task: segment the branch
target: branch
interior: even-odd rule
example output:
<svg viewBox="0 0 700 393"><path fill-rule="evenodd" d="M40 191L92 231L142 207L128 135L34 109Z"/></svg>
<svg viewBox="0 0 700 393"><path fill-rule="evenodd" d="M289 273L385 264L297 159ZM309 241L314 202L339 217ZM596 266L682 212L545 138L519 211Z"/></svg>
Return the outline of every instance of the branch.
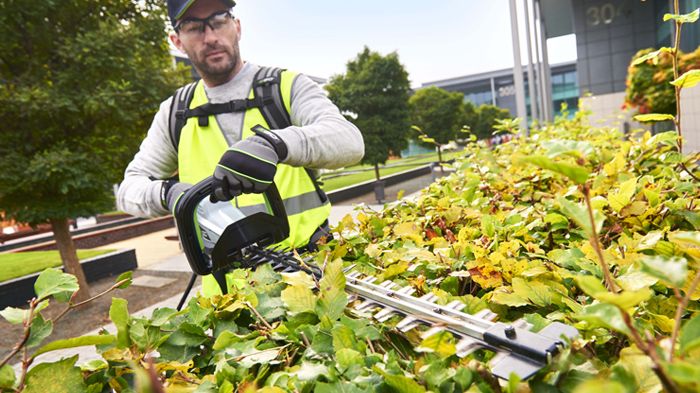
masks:
<svg viewBox="0 0 700 393"><path fill-rule="evenodd" d="M246 301L244 303L256 316L269 330L272 330L273 328L266 320L255 308L250 302Z"/></svg>
<svg viewBox="0 0 700 393"><path fill-rule="evenodd" d="M104 291L90 298L85 300L78 303L73 304L69 303L67 307L58 315L54 318L50 320L54 323L56 323L71 310L75 308L79 307L107 294L115 290L120 286L124 284L129 281L129 279L125 279L116 283L111 287Z"/></svg>
<svg viewBox="0 0 700 393"><path fill-rule="evenodd" d="M679 389L666 373L662 366L654 343L653 342L645 343L639 334L639 332L633 324L630 315L622 308L618 306L623 318L625 324L628 328L633 339L638 348L644 352L652 361L653 365L652 368L655 373L666 390L671 393L680 393Z"/></svg>
<svg viewBox="0 0 700 393"><path fill-rule="evenodd" d="M682 297L676 309L674 329L673 330L671 340L671 345L669 351L669 361L673 360L674 352L675 347L680 328L682 316L689 302L690 298L700 283L700 268L696 274L689 288L684 297Z"/></svg>
<svg viewBox="0 0 700 393"><path fill-rule="evenodd" d="M679 75L678 64L678 53L680 49L680 44L682 21L675 19L675 32L673 54L672 58L673 62L673 66L674 80L678 79ZM676 114L674 121L678 135L678 150L682 155L682 148L683 146L681 130L681 108L680 93L681 87L674 85L676 104ZM679 14L679 0L674 0L674 13Z"/></svg>
<svg viewBox="0 0 700 393"><path fill-rule="evenodd" d="M595 221L593 213L593 210L590 199L589 187L587 183L581 187L586 205L592 232L591 236L589 240L595 251L603 271L604 277L606 283L607 289L613 293L617 292L613 279L610 273L609 267L605 261L599 240L595 225Z"/></svg>
<svg viewBox="0 0 700 393"><path fill-rule="evenodd" d="M37 305L37 300L38 299L34 298L30 301L30 305L28 317L23 322L24 330L22 339L17 343L13 349L0 363L0 367L1 367L8 363L24 346L28 340L29 336L30 336L31 322L34 316L34 312Z"/></svg>

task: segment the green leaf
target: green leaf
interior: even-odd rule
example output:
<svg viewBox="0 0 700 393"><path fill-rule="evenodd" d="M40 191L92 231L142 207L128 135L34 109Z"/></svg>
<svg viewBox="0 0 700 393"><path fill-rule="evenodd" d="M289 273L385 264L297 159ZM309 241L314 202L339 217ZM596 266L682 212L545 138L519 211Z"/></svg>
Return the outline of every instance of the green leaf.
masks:
<svg viewBox="0 0 700 393"><path fill-rule="evenodd" d="M10 323L13 324L22 324L25 318L27 318L29 314L28 310L12 307L7 307L1 311L0 310L0 315Z"/></svg>
<svg viewBox="0 0 700 393"><path fill-rule="evenodd" d="M355 365L360 366L364 366L364 361L362 355L358 351L348 348L343 348L335 352L335 358L338 365L343 371Z"/></svg>
<svg viewBox="0 0 700 393"><path fill-rule="evenodd" d="M37 314L32 322L30 330L30 335L27 341L26 345L30 348L38 345L47 337L52 333L53 329L53 322L50 320L46 321L41 314Z"/></svg>
<svg viewBox="0 0 700 393"><path fill-rule="evenodd" d="M697 21L700 16L700 9L697 9L687 14L674 14L666 13L663 17L663 21L667 21L671 20L678 21L681 23L693 23Z"/></svg>
<svg viewBox="0 0 700 393"><path fill-rule="evenodd" d="M10 389L14 386L16 379L15 373L13 368L10 365L6 364L0 367L0 389Z"/></svg>
<svg viewBox="0 0 700 393"><path fill-rule="evenodd" d="M25 393L44 393L48 392L57 393L76 393L85 392L86 389L80 369L74 365L78 358L76 354L75 356L52 363L42 363L35 366L28 372Z"/></svg>
<svg viewBox="0 0 700 393"><path fill-rule="evenodd" d="M670 376L674 381L686 384L697 384L700 379L700 366L697 362L683 361L676 360L672 363L666 363L664 368L665 368Z"/></svg>
<svg viewBox="0 0 700 393"><path fill-rule="evenodd" d="M109 365L105 360L101 359L94 359L80 365L81 371L93 372L95 371L108 369Z"/></svg>
<svg viewBox="0 0 700 393"><path fill-rule="evenodd" d="M525 298L517 294L500 291L493 291L490 300L495 303L505 305L511 307L517 307L526 306L530 304L527 298Z"/></svg>
<svg viewBox="0 0 700 393"><path fill-rule="evenodd" d="M550 286L538 281L527 281L520 277L514 277L512 280L512 285L514 293L519 296L530 300L530 302L538 306L543 307L549 306L555 299L558 296Z"/></svg>
<svg viewBox="0 0 700 393"><path fill-rule="evenodd" d="M583 382L577 386L573 391L573 393L589 393L594 392L617 393L628 393L627 389L620 383L616 381L596 379L592 379Z"/></svg>
<svg viewBox="0 0 700 393"><path fill-rule="evenodd" d="M496 217L487 214L482 216L481 221L481 229L482 233L492 239L495 235L496 229L495 231L496 225Z"/></svg>
<svg viewBox="0 0 700 393"><path fill-rule="evenodd" d="M638 58L632 62L632 66L636 66L645 62L651 59L655 59L662 53L672 53L672 48L667 47L663 47L658 50L648 53Z"/></svg>
<svg viewBox="0 0 700 393"><path fill-rule="evenodd" d="M552 171L566 176L577 184L582 184L586 182L590 174L590 172L584 167L560 161L556 162L545 156L529 156L521 159L524 162L532 164L544 169Z"/></svg>
<svg viewBox="0 0 700 393"><path fill-rule="evenodd" d="M413 380L402 375L395 375L381 372L384 378L384 382L393 389L396 393L421 393L426 391L423 387Z"/></svg>
<svg viewBox="0 0 700 393"><path fill-rule="evenodd" d="M552 158L562 155L567 155L579 158L585 158L595 153L595 147L589 142L570 140L554 139L552 140L548 140L542 141L542 146L547 149L546 156Z"/></svg>
<svg viewBox="0 0 700 393"><path fill-rule="evenodd" d="M676 232L672 232L668 234L668 237L671 242L685 246L690 245L700 247L700 231L678 231Z"/></svg>
<svg viewBox="0 0 700 393"><path fill-rule="evenodd" d="M635 291L625 291L618 293L606 292L600 293L595 297L600 301L616 305L621 308L626 309L632 308L649 299L653 295L653 291L648 288L643 288Z"/></svg>
<svg viewBox="0 0 700 393"><path fill-rule="evenodd" d="M326 295L332 297L339 293L344 293L346 282L345 276L343 272L343 265L341 259L337 259L332 262L328 263L321 279L319 282L319 291L321 296Z"/></svg>
<svg viewBox="0 0 700 393"><path fill-rule="evenodd" d="M328 375L328 367L323 364L320 364L309 362L304 361L301 366L301 368L294 374L302 381L306 381L317 380L321 376Z"/></svg>
<svg viewBox="0 0 700 393"><path fill-rule="evenodd" d="M39 348L33 355L34 356L51 351L62 349L79 347L83 346L100 345L106 345L114 343L116 339L116 337L112 335L89 335L72 338L57 340L49 343Z"/></svg>
<svg viewBox="0 0 700 393"><path fill-rule="evenodd" d="M323 277L319 282L319 300L316 309L317 314L320 317L326 316L332 321L337 320L343 313L347 305L348 299L347 295L344 290L346 282L345 276L342 269L343 265L341 259L337 259L327 264Z"/></svg>
<svg viewBox="0 0 700 393"><path fill-rule="evenodd" d="M132 283L132 281L133 271L128 271L119 275L115 281L115 283L118 283L124 280L126 280L124 283L120 284L120 285L116 287L120 289L125 289L129 287Z"/></svg>
<svg viewBox="0 0 700 393"><path fill-rule="evenodd" d="M117 332L117 346L120 348L124 348L128 347L130 343L128 331L129 315L127 305L128 304L127 300L119 298L113 298L109 313L110 318L115 325Z"/></svg>
<svg viewBox="0 0 700 393"><path fill-rule="evenodd" d="M431 335L423 340L419 346L415 348L417 352L432 352L437 354L443 358L451 356L456 353L456 347L453 335L449 332L443 330Z"/></svg>
<svg viewBox="0 0 700 393"><path fill-rule="evenodd" d="M680 331L680 335L679 339L680 345L680 351L684 354L700 346L700 313L693 318L686 322L683 326Z"/></svg>
<svg viewBox="0 0 700 393"><path fill-rule="evenodd" d="M75 292L79 289L77 278L71 274L64 273L57 268L50 268L43 271L38 277L34 285L35 291L39 300L41 300L53 295L56 299L60 301L70 297Z"/></svg>
<svg viewBox="0 0 700 393"><path fill-rule="evenodd" d="M621 184L619 190L616 192L611 193L608 197L608 201L611 208L617 213L618 213L626 206L630 203L632 198L635 194L637 183L637 179L638 178L634 177L626 181Z"/></svg>
<svg viewBox="0 0 700 393"><path fill-rule="evenodd" d="M304 286L310 288L315 287L315 283L309 274L301 271L289 273L281 273L284 282L290 286Z"/></svg>
<svg viewBox="0 0 700 393"><path fill-rule="evenodd" d="M580 313L571 315L574 318L588 322L594 327L603 327L617 331L625 334L629 334L629 330L625 324L620 310L616 306L606 303L598 303L586 306L585 306Z"/></svg>
<svg viewBox="0 0 700 393"><path fill-rule="evenodd" d="M644 256L641 260L641 270L649 275L668 283L676 288L681 288L685 283L687 276L687 259L680 257L667 257L656 255L654 256Z"/></svg>
<svg viewBox="0 0 700 393"><path fill-rule="evenodd" d="M332 329L333 345L336 352L343 348L355 349L355 345L357 341L353 331L348 327L344 325L337 325Z"/></svg>
<svg viewBox="0 0 700 393"><path fill-rule="evenodd" d="M607 292L607 289L603 285L600 280L596 277L591 276L587 275L580 275L575 278L576 282L580 289L590 296L595 298L599 293Z"/></svg>
<svg viewBox="0 0 700 393"><path fill-rule="evenodd" d="M687 88L692 87L696 85L700 82L700 70L694 69L688 71L670 83L675 86L682 88Z"/></svg>
<svg viewBox="0 0 700 393"><path fill-rule="evenodd" d="M557 200L561 207L563 213L570 219L577 223L586 233L590 238L593 234L587 207L582 204L576 204L563 197L557 198ZM594 218L596 233L599 233L604 223L605 217L599 210L594 208Z"/></svg>
<svg viewBox="0 0 700 393"><path fill-rule="evenodd" d="M290 312L295 313L310 312L314 312L315 310L317 300L311 289L305 286L290 286L281 291L281 298Z"/></svg>

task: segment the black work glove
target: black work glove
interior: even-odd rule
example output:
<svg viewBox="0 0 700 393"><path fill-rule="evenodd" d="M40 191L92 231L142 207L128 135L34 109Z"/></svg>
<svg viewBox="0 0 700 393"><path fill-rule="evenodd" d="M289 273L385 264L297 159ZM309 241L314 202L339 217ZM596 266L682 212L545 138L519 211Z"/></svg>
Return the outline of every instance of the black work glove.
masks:
<svg viewBox="0 0 700 393"><path fill-rule="evenodd" d="M168 180L163 182L162 194L161 199L164 206L168 209L171 214L175 214L174 209L176 203L181 195L185 193L192 185L188 183L181 183L174 180Z"/></svg>
<svg viewBox="0 0 700 393"><path fill-rule="evenodd" d="M278 162L286 158L287 148L283 141L275 134L261 127L257 127L256 134L234 144L222 155L213 175L213 186L211 198L211 202L227 201L243 193L262 193L271 185L276 172Z"/></svg>

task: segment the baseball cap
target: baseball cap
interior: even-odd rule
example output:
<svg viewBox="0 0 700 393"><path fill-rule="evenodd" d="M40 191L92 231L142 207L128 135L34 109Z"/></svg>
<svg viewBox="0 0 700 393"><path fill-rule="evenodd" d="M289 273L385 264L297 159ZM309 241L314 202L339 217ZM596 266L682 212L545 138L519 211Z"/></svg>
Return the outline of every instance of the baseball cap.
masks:
<svg viewBox="0 0 700 393"><path fill-rule="evenodd" d="M173 28L176 24L178 19L180 19L190 6L198 0L168 0L167 2L168 14ZM219 0L223 3L231 8L235 6L235 1L231 0Z"/></svg>

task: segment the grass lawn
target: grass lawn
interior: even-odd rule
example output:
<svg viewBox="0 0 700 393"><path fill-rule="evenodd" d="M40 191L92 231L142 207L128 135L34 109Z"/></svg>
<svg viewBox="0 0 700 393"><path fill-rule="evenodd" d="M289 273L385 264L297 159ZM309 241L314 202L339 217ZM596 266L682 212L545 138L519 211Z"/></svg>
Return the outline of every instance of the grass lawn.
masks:
<svg viewBox="0 0 700 393"><path fill-rule="evenodd" d="M375 179L374 167L371 165L355 165L357 166L347 167L337 172L358 171L364 170L366 171L326 179L320 178L324 184L322 188L327 192L366 181ZM381 177L415 168L432 162L436 162L438 157L437 153L432 153L428 154L420 155L410 157L387 161L386 165L390 167L380 166L380 175ZM446 161L456 157L460 157L464 154L461 150L454 152L448 152L442 154L444 160ZM333 174L333 172L328 172L323 175L328 176ZM398 167L391 167L394 165L403 165Z"/></svg>
<svg viewBox="0 0 700 393"><path fill-rule="evenodd" d="M0 282L38 272L50 267L61 266L61 259L58 251L29 251L25 252L0 254ZM78 259L83 260L114 251L115 250L95 250L89 249L87 250L78 250Z"/></svg>

